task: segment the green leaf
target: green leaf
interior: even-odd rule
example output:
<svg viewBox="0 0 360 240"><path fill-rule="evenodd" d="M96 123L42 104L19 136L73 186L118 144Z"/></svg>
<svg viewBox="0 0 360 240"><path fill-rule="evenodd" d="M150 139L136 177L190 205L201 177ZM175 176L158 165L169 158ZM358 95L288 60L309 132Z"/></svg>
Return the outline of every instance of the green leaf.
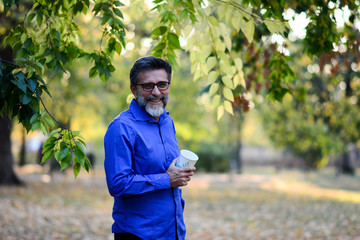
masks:
<svg viewBox="0 0 360 240"><path fill-rule="evenodd" d="M46 148L48 146L54 146L54 144L57 139L56 137L52 136L50 138L50 134L51 134L55 131L57 130L52 131L49 135L49 138L47 139L43 145L43 148Z"/></svg>
<svg viewBox="0 0 360 240"><path fill-rule="evenodd" d="M180 42L179 43L179 38L176 34L172 33L168 33L167 35L167 39L168 39L170 45L175 49L181 49Z"/></svg>
<svg viewBox="0 0 360 240"><path fill-rule="evenodd" d="M34 13L30 13L27 19L27 21L28 23L32 21L32 19L37 15Z"/></svg>
<svg viewBox="0 0 360 240"><path fill-rule="evenodd" d="M88 173L89 173L90 167L91 166L90 162L88 158L87 159L86 157L85 162L83 166Z"/></svg>
<svg viewBox="0 0 360 240"><path fill-rule="evenodd" d="M49 139L48 139L49 141L50 137L52 137L53 136L55 140L57 138L56 135L57 134L61 131L61 128L57 128L59 129L56 129L52 131L48 134Z"/></svg>
<svg viewBox="0 0 360 240"><path fill-rule="evenodd" d="M61 149L59 153L58 160L59 161L66 157L70 152L71 155L69 148L66 146L62 148Z"/></svg>
<svg viewBox="0 0 360 240"><path fill-rule="evenodd" d="M42 131L44 135L46 135L48 131L46 125L43 121L40 121L40 130Z"/></svg>
<svg viewBox="0 0 360 240"><path fill-rule="evenodd" d="M21 100L21 102L23 105L27 105L31 100L31 97L26 94L24 94L20 96Z"/></svg>
<svg viewBox="0 0 360 240"><path fill-rule="evenodd" d="M78 162L74 164L73 170L75 178L77 177L81 169L81 167L80 162L79 164Z"/></svg>
<svg viewBox="0 0 360 240"><path fill-rule="evenodd" d="M94 78L96 76L98 72L97 71L97 66L95 66L91 68L89 72L89 78Z"/></svg>
<svg viewBox="0 0 360 240"><path fill-rule="evenodd" d="M50 159L53 155L53 151L48 151L43 155L42 159L41 164L45 162Z"/></svg>
<svg viewBox="0 0 360 240"><path fill-rule="evenodd" d="M75 148L74 154L75 162L79 162L82 166L84 164L85 160L85 155L78 147L76 150Z"/></svg>
<svg viewBox="0 0 360 240"><path fill-rule="evenodd" d="M26 93L26 90L27 86L24 80L25 79L25 75L21 72L20 72L16 74L15 73L15 78L16 76L17 80L12 80L10 81L14 84L25 93Z"/></svg>
<svg viewBox="0 0 360 240"><path fill-rule="evenodd" d="M153 51L161 51L162 52L166 46L165 43L159 43L158 45L154 47Z"/></svg>
<svg viewBox="0 0 360 240"><path fill-rule="evenodd" d="M36 65L41 69L41 73L44 74L45 70L44 66L39 62L35 62Z"/></svg>
<svg viewBox="0 0 360 240"><path fill-rule="evenodd" d="M81 131L71 131L71 135L72 137L76 137L79 136Z"/></svg>
<svg viewBox="0 0 360 240"><path fill-rule="evenodd" d="M105 25L109 20L112 16L108 14L104 14L103 19L102 17L101 25Z"/></svg>
<svg viewBox="0 0 360 240"><path fill-rule="evenodd" d="M117 41L115 44L115 50L120 56L122 49L122 48L121 44Z"/></svg>
<svg viewBox="0 0 360 240"><path fill-rule="evenodd" d="M52 119L48 116L44 116L43 118L44 118L48 125L53 126L51 127L55 127L55 125Z"/></svg>
<svg viewBox="0 0 360 240"><path fill-rule="evenodd" d="M27 49L32 45L32 39L31 38L27 38L25 42L24 43L24 48Z"/></svg>
<svg viewBox="0 0 360 240"><path fill-rule="evenodd" d="M161 27L158 27L153 30L152 29L151 35L157 36L161 36L165 34L167 31L168 27L164 26L159 26Z"/></svg>
<svg viewBox="0 0 360 240"><path fill-rule="evenodd" d="M119 7L124 6L126 5L122 3L118 0L115 0L114 2L115 6Z"/></svg>
<svg viewBox="0 0 360 240"><path fill-rule="evenodd" d="M176 58L171 54L169 53L165 56L167 56L167 58L172 66L178 65L177 64Z"/></svg>
<svg viewBox="0 0 360 240"><path fill-rule="evenodd" d="M40 121L35 121L32 125L31 129L34 131L39 128L40 124Z"/></svg>
<svg viewBox="0 0 360 240"><path fill-rule="evenodd" d="M122 12L118 9L117 8L113 8L114 13L119 17L123 19L124 19Z"/></svg>
<svg viewBox="0 0 360 240"><path fill-rule="evenodd" d="M85 141L80 138L76 139L79 141L86 147L86 145ZM80 135L79 137L81 137Z"/></svg>
<svg viewBox="0 0 360 240"><path fill-rule="evenodd" d="M54 147L54 143L53 145L49 145L45 147L42 148L42 154L43 154L49 151L53 151Z"/></svg>
<svg viewBox="0 0 360 240"><path fill-rule="evenodd" d="M55 151L54 154L55 159L59 162L59 161L58 158L59 160L59 155L60 151Z"/></svg>
<svg viewBox="0 0 360 240"><path fill-rule="evenodd" d="M81 142L77 140L76 142L75 140L76 147L77 145L79 149L85 154L85 148L83 144Z"/></svg>
<svg viewBox="0 0 360 240"><path fill-rule="evenodd" d="M36 89L36 85L35 81L29 78L30 79L27 79L28 84L27 85L27 86L32 93L34 93Z"/></svg>
<svg viewBox="0 0 360 240"><path fill-rule="evenodd" d="M32 124L37 120L40 115L37 113L36 113L31 117L30 122L30 124Z"/></svg>
<svg viewBox="0 0 360 240"><path fill-rule="evenodd" d="M61 169L61 171L65 169L71 164L72 160L72 155L70 151L61 161L60 165L61 167L60 171Z"/></svg>

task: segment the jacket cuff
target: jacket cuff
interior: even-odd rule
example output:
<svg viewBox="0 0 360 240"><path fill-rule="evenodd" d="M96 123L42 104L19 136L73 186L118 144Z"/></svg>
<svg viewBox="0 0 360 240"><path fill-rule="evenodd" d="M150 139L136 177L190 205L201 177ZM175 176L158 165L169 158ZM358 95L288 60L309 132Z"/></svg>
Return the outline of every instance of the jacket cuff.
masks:
<svg viewBox="0 0 360 240"><path fill-rule="evenodd" d="M166 173L162 173L160 174L156 174L156 176L154 178L155 182L155 186L156 190L167 189L171 188L170 178L168 174Z"/></svg>

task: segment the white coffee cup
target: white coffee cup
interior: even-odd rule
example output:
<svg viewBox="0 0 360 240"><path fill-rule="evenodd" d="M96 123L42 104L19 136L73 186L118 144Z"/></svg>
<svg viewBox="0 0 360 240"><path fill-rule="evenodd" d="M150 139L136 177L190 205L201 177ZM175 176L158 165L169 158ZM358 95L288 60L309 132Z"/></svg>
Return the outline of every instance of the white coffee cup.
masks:
<svg viewBox="0 0 360 240"><path fill-rule="evenodd" d="M183 150L180 151L180 155L178 160L177 161L175 165L178 167L188 167L186 166L194 167L198 159L199 159L197 155L194 153L188 150L183 149Z"/></svg>

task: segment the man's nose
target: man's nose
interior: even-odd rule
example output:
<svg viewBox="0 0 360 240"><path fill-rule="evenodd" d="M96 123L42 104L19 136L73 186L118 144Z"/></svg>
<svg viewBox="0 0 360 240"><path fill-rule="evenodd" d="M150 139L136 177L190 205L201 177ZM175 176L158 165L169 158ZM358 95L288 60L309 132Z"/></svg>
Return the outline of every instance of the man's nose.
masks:
<svg viewBox="0 0 360 240"><path fill-rule="evenodd" d="M157 86L158 85L155 85L152 91L152 95L159 96L161 93Z"/></svg>

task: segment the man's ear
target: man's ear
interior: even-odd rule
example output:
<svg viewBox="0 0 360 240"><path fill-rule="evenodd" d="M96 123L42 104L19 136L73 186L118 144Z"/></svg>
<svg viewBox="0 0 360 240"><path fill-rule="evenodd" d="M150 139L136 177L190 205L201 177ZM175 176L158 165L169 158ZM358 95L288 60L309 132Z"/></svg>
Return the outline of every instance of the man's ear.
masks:
<svg viewBox="0 0 360 240"><path fill-rule="evenodd" d="M137 96L136 91L136 86L134 85L130 85L131 92L132 92L135 98L136 98L136 94Z"/></svg>

